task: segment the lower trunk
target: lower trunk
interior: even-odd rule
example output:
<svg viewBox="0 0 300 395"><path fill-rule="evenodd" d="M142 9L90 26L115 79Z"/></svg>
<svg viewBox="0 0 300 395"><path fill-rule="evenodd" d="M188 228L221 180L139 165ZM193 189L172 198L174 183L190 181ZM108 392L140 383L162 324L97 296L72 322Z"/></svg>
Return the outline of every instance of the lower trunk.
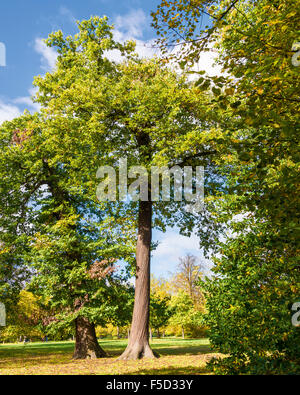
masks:
<svg viewBox="0 0 300 395"><path fill-rule="evenodd" d="M75 348L73 356L73 359L94 359L99 358L107 356L105 352L98 343L95 330L95 325L89 322L87 318L80 316L76 318L75 323L76 332L75 339Z"/></svg>
<svg viewBox="0 0 300 395"><path fill-rule="evenodd" d="M120 333L118 325L117 327L117 337L119 340L120 337Z"/></svg>
<svg viewBox="0 0 300 395"><path fill-rule="evenodd" d="M184 328L182 326L182 338L185 339L185 337Z"/></svg>
<svg viewBox="0 0 300 395"><path fill-rule="evenodd" d="M119 359L124 360L147 358L153 358L157 356L151 349L149 345L149 311L150 289L150 252L152 233L152 201L140 201L139 208L138 231L138 237L136 251L136 272L135 295L134 307L133 314L130 337L127 348L119 358Z"/></svg>
<svg viewBox="0 0 300 395"><path fill-rule="evenodd" d="M160 338L160 332L158 328L157 331L157 338Z"/></svg>

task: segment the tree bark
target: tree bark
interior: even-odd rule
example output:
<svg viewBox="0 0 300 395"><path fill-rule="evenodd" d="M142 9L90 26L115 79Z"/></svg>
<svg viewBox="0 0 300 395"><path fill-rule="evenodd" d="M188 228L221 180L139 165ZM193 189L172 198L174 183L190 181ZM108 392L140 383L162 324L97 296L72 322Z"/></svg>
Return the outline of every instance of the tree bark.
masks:
<svg viewBox="0 0 300 395"><path fill-rule="evenodd" d="M108 355L105 352L100 346L97 340L95 329L95 325L89 322L87 318L80 316L76 318L75 323L76 334L75 337L75 348L73 356L73 359L94 359L104 357Z"/></svg>
<svg viewBox="0 0 300 395"><path fill-rule="evenodd" d="M185 337L184 328L182 326L182 338L185 339Z"/></svg>
<svg viewBox="0 0 300 395"><path fill-rule="evenodd" d="M157 338L160 338L161 337L159 329L157 329Z"/></svg>
<svg viewBox="0 0 300 395"><path fill-rule="evenodd" d="M139 206L138 229L138 237L136 249L136 271L135 294L135 298L131 330L129 342L127 348L119 358L121 360L134 360L144 358L153 358L159 356L151 350L149 343L149 315L150 293L150 251L152 235L152 201L140 201Z"/></svg>

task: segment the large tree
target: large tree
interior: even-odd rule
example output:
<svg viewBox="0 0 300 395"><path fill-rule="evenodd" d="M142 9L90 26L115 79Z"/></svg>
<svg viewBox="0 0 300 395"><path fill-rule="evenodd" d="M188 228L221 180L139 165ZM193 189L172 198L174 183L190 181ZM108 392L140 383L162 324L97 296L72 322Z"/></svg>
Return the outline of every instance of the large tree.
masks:
<svg viewBox="0 0 300 395"><path fill-rule="evenodd" d="M82 176L90 180L90 185L94 186L97 168L102 165L109 165L117 167L119 158L126 158L128 169L133 166L143 166L151 175L151 167L161 165L169 166L190 164L205 165L211 163L211 156L216 153L216 130L208 131L215 114L206 107L197 89L187 82L186 76L179 76L162 65L158 60L142 61L132 54L133 44L128 43L124 45L114 43L111 30L106 19L93 18L79 24L79 32L76 36L64 38L61 32L53 33L47 41L48 45L57 47L59 55L55 71L35 80L39 90L37 99L43 106L43 113L47 115L48 130L60 130L60 134L55 133L51 136L62 156L71 157L78 163ZM136 273L135 300L130 340L127 348L121 358L128 359L154 356L148 342L150 281L150 258L153 226L164 230L166 225L178 224L182 231L189 233L197 216L185 211L185 202L163 202L153 198L151 188L144 191L144 198L120 201L121 191L117 192L115 207L122 207L137 226L136 253ZM109 49L120 49L127 60L119 65L109 60ZM135 179L137 173L130 178ZM113 176L109 181L115 181Z"/></svg>
<svg viewBox="0 0 300 395"><path fill-rule="evenodd" d="M7 238L9 229L16 229L14 246L25 240L25 247L22 251L8 248L3 256L6 260L6 264L12 271L14 260L20 257L22 265L28 268L31 274L30 287L38 295L42 296L46 304L60 313L51 317L52 323L59 327L74 324L76 339L74 358L92 358L106 355L97 342L94 326L99 323L104 324L115 316L117 310L121 310L118 306L118 287L122 287L122 280L118 274L114 273L113 263L120 259L131 259L132 255L131 228L127 226L125 219L120 223L118 214L112 215L108 206L101 206L94 193L90 196L88 187L84 182L84 178L79 173L80 180L70 180L69 169L73 169L74 164L70 158L66 164L65 158L59 155L47 137L49 131L41 115L37 114L24 116L2 125L1 130L2 145L1 162L5 164L1 173L3 185L9 186L10 194L6 197L2 194L2 198L7 204L2 207L2 220L11 216L15 221L11 224L2 222L2 239ZM16 168L21 169L15 179L14 174Z"/></svg>

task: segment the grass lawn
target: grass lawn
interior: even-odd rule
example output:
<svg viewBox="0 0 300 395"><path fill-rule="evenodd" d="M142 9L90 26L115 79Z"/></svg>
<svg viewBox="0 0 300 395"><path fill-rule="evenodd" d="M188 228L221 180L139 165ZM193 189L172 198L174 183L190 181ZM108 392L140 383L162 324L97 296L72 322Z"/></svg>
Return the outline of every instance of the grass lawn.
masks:
<svg viewBox="0 0 300 395"><path fill-rule="evenodd" d="M154 360L148 359L137 361L116 361L117 356L119 356L126 347L127 340L101 340L100 345L109 353L109 357L96 360L79 360L73 361L72 358L74 343L70 341L62 342L57 342L22 344L0 344L0 374L11 375L17 374L26 375L37 375L48 374L52 375L63 374L102 374L115 375L128 374L132 375L141 374L145 375L150 374L208 374L206 367L206 362L216 355L212 353L209 347L209 343L207 339L186 339L186 340L171 338L166 339L156 339L151 342L152 348L160 354L160 358Z"/></svg>

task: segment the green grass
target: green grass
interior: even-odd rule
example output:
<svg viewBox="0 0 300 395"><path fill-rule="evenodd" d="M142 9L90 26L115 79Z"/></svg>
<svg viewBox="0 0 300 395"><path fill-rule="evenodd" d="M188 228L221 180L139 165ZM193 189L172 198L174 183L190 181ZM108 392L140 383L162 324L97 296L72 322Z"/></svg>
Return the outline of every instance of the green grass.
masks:
<svg viewBox="0 0 300 395"><path fill-rule="evenodd" d="M155 339L151 344L152 348L160 354L160 358L154 360L148 359L137 361L116 361L116 357L120 355L127 345L127 340L108 340L102 339L100 342L101 346L108 352L109 356L106 358L95 360L72 361L72 355L74 347L74 343L69 341L63 342L56 342L21 344L0 344L0 374L7 374L11 375L18 374L112 374L116 375L121 374L207 374L206 363L213 356L207 339L185 339L166 338L164 339Z"/></svg>

